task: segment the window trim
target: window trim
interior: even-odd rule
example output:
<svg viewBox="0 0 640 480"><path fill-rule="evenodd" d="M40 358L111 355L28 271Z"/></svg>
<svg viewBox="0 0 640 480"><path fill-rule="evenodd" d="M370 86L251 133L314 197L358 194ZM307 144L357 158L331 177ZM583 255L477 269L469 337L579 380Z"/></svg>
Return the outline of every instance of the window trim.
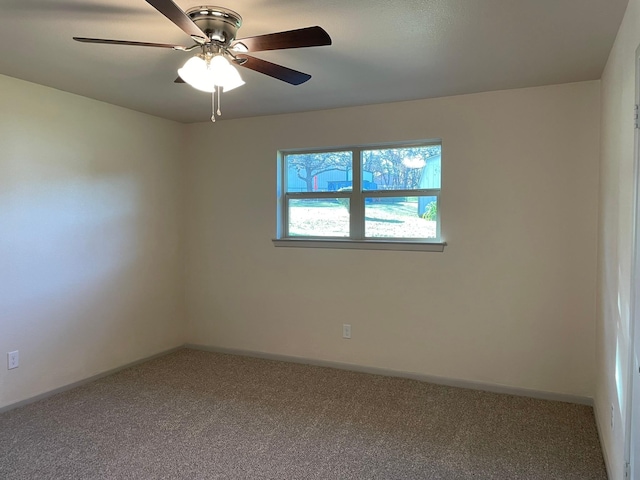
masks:
<svg viewBox="0 0 640 480"><path fill-rule="evenodd" d="M381 190L362 190L362 152L367 150L437 146L443 147L441 139L423 141L390 143L322 148L294 149L285 149L277 151L277 187L276 238L272 240L276 247L332 248L347 249L430 251L442 252L447 244L442 238L440 212L441 189ZM404 197L436 196L437 205L436 238L417 238L365 237L365 202L367 198ZM286 156L309 153L328 153L347 151L352 153L352 190L348 192L286 192L287 179ZM350 198L349 237L305 236L289 236L289 201L303 198Z"/></svg>
<svg viewBox="0 0 640 480"><path fill-rule="evenodd" d="M272 239L272 243L277 247L316 248L343 249L382 250L409 251L443 252L447 243L442 241L438 242L408 241L410 240L353 240L348 238L324 237L320 238L298 237L288 237L290 238Z"/></svg>

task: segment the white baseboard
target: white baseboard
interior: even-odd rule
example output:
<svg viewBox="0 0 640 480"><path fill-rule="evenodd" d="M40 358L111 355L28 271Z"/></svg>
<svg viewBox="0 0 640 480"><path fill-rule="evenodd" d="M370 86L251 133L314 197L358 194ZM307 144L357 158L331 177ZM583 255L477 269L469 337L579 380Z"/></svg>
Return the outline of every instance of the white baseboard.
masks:
<svg viewBox="0 0 640 480"><path fill-rule="evenodd" d="M402 371L337 362L261 352L193 344L185 344L184 346L176 347L100 373L92 376L8 405L0 407L0 413L15 409L91 382L126 369L169 354L184 348L280 361L318 366L386 376L405 378L443 385L520 396L585 405L594 407L593 399L589 397L534 390L503 385L455 379ZM605 462L609 471L607 453L603 446ZM600 434L600 427L596 416L596 423Z"/></svg>
<svg viewBox="0 0 640 480"><path fill-rule="evenodd" d="M610 459L608 450L606 445L603 441L602 428L599 419L600 419L599 412L595 401L593 406L594 410L595 423L597 430L604 461L608 478L613 479L610 466Z"/></svg>
<svg viewBox="0 0 640 480"><path fill-rule="evenodd" d="M337 362L261 352L211 346L192 344L185 344L185 348L236 355L280 361L312 365L379 375L405 378L454 387L471 389L540 399L585 405L593 407L594 403L592 398L588 397L529 389L496 384L492 384L467 380L463 380L427 375L413 372L409 372Z"/></svg>
<svg viewBox="0 0 640 480"><path fill-rule="evenodd" d="M91 382L126 369L169 354L184 348L183 346L179 346L129 363L97 374L92 376L31 397L2 407L0 407L0 413L15 409L69 390Z"/></svg>

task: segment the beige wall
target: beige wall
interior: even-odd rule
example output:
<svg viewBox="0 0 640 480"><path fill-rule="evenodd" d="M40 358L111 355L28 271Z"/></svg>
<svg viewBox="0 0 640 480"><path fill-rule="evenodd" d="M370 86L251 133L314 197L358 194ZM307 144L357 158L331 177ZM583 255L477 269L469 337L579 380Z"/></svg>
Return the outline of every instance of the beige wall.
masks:
<svg viewBox="0 0 640 480"><path fill-rule="evenodd" d="M181 232L182 187L180 157L183 129L182 125L0 75L0 355L0 407L28 398L184 343ZM7 371L5 351L20 351L20 368Z"/></svg>
<svg viewBox="0 0 640 480"><path fill-rule="evenodd" d="M602 79L602 146L599 227L598 280L596 401L597 418L612 480L621 479L623 475L625 430L627 419L627 407L630 337L631 251L632 252L634 131L632 119L635 91L635 51L640 41L640 0L630 0L629 5ZM614 431L610 426L610 411L612 405L614 409Z"/></svg>
<svg viewBox="0 0 640 480"><path fill-rule="evenodd" d="M0 407L30 397L187 342L355 364L586 397L594 396L594 364L600 82L592 82L400 103L184 126L0 75L0 353L20 349L21 366L12 372L0 367ZM443 236L449 244L443 253L361 251L275 248L275 157L277 149L443 138ZM615 122L604 128L603 219L615 222L614 238L603 238L601 283L625 264L617 239L625 236L620 205L629 200L630 191L616 193L624 179L630 188L630 173L619 165L627 158L615 149ZM611 396L610 322L600 301L601 358L598 387L599 403L608 404ZM616 68L610 66L603 87L606 119L621 122ZM341 324L353 324L353 339L341 339ZM605 444L617 452L616 437L606 438ZM601 298L613 286L601 285Z"/></svg>
<svg viewBox="0 0 640 480"><path fill-rule="evenodd" d="M600 83L593 82L506 91L420 101L191 125L187 130L191 145L187 194L189 343L281 354L588 397L594 394L594 367ZM271 241L275 234L275 206L276 150L281 149L443 138L442 233L449 246L441 253L275 248ZM352 323L353 339L341 339L341 325Z"/></svg>

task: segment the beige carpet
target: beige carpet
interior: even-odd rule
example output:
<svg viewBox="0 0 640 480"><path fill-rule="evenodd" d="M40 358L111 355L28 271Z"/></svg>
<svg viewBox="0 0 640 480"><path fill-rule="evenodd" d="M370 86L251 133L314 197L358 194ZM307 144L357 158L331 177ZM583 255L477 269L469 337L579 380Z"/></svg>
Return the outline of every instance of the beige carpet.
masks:
<svg viewBox="0 0 640 480"><path fill-rule="evenodd" d="M607 479L592 411L589 407L433 385L416 381L190 350L182 350L81 387L0 415L0 479L439 479Z"/></svg>

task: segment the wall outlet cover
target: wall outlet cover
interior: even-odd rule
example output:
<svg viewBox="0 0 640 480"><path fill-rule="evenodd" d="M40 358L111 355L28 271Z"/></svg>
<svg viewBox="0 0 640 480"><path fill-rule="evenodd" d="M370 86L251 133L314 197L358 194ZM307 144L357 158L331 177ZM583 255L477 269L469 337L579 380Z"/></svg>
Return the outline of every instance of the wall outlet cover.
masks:
<svg viewBox="0 0 640 480"><path fill-rule="evenodd" d="M7 354L7 368L9 369L13 369L18 367L19 365L19 351L15 350L17 351L9 352Z"/></svg>
<svg viewBox="0 0 640 480"><path fill-rule="evenodd" d="M343 338L348 339L352 338L351 337L351 325L349 324L343 324Z"/></svg>

